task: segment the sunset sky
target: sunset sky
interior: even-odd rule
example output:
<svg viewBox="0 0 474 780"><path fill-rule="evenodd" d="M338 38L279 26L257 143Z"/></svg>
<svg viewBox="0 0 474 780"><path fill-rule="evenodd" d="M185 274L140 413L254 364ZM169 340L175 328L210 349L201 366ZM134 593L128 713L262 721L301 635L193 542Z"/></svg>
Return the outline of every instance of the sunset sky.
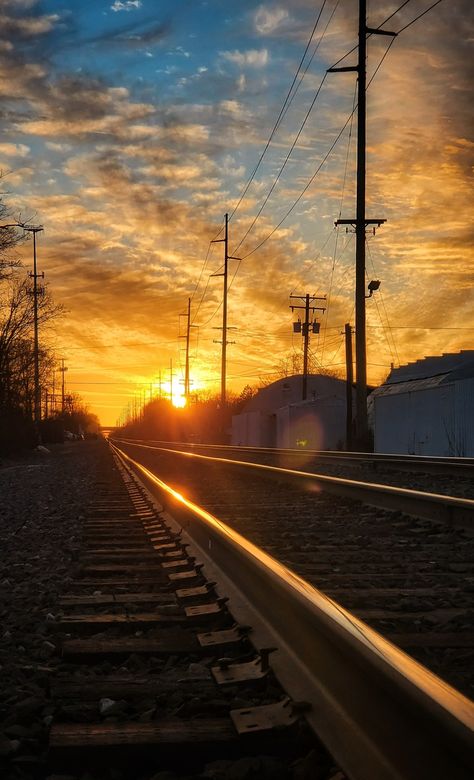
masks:
<svg viewBox="0 0 474 780"><path fill-rule="evenodd" d="M244 259L230 264L229 318L228 385L236 391L270 376L279 360L301 349L301 337L293 334L289 294L328 295L328 310L310 347L323 367L344 369L343 324L353 320L355 236L334 229L334 219L354 217L356 126L351 120L356 84L355 73L323 74L357 42L357 0L270 2L201 0L0 0L1 115L0 166L4 174L2 191L15 213L45 227L38 240L38 264L56 301L65 305L67 314L46 339L67 366L67 389L79 393L106 425L114 424L124 407L161 375L165 392L172 359L177 390L184 371L184 318L188 297L192 297L191 376L194 390L219 389L222 282L222 244L211 244L230 213L230 252ZM382 281L380 291L368 303L368 381L378 384L394 364L474 346L474 262L472 248L472 48L474 20L472 0L444 0L395 39L368 89L367 217L388 220L368 241L367 276ZM306 71L241 202L241 195L265 148L319 14L319 21L302 68ZM386 29L398 31L431 5L433 0L411 0L387 22ZM374 74L392 38L372 36L368 48L368 78ZM402 2L368 2L368 26L378 27ZM274 183L318 91L318 96L279 179ZM21 250L25 265L31 267L31 242ZM356 51L341 64L355 65Z"/></svg>

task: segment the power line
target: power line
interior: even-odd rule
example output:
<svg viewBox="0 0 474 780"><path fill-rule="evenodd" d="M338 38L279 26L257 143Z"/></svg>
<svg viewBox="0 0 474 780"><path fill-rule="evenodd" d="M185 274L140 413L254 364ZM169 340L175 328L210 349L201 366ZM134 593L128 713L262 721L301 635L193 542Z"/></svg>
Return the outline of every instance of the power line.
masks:
<svg viewBox="0 0 474 780"><path fill-rule="evenodd" d="M233 218L248 190L260 166L273 138L276 131L281 123L283 117L294 86L317 28L327 0L324 0L317 17L303 54L281 109L264 148L256 165L250 176L248 181L234 209L229 216L229 221Z"/></svg>
<svg viewBox="0 0 474 780"><path fill-rule="evenodd" d="M300 77L298 84L295 89L282 116L282 120L288 111L308 71L324 37L329 26L339 5L340 1L341 0L337 0L335 5L329 17L325 27L313 51L303 72Z"/></svg>
<svg viewBox="0 0 474 780"><path fill-rule="evenodd" d="M341 219L345 192L347 176L348 165L351 143L353 123L353 118L355 110L357 91L357 82L354 88L352 115L349 130L347 147L342 187L341 197L339 207L338 219ZM337 252L339 233L338 227L336 227L335 242L334 246L333 261L331 270L330 283L327 300L326 322L328 322L335 267L337 260ZM323 340L321 351L321 361L323 360L326 340L326 329L324 329Z"/></svg>
<svg viewBox="0 0 474 780"><path fill-rule="evenodd" d="M376 29L379 30L405 6L412 0L405 0L396 10L380 23ZM338 65L351 54L358 50L358 46L357 44L353 47L334 63L331 67L331 69L336 67ZM371 37L374 34L370 31L367 35L367 39ZM401 32L402 30L398 31Z"/></svg>
<svg viewBox="0 0 474 780"><path fill-rule="evenodd" d="M305 186L297 198L281 220L261 242L249 252L243 256L242 261L261 248L286 220L289 215L294 209L300 201L313 182L332 152L342 135L349 122L354 114L354 111L352 111L327 152L318 167Z"/></svg>
<svg viewBox="0 0 474 780"><path fill-rule="evenodd" d="M238 251L245 239L251 231L259 218L269 199L285 168L307 122L327 77L327 71L323 77L302 123L294 139L285 159L272 184L261 206L248 229L233 251L234 252Z"/></svg>
<svg viewBox="0 0 474 780"><path fill-rule="evenodd" d="M379 294L382 306L384 311L387 324L391 337L395 353L396 361L399 366L400 364L399 354L396 343L391 326L388 315L383 295L381 290L379 290ZM366 241L367 248L372 267L374 271L375 277L377 277L377 275L373 258L370 247L370 243ZM376 306L378 312L378 307L376 298L374 298ZM391 347L389 347L391 352Z"/></svg>
<svg viewBox="0 0 474 780"><path fill-rule="evenodd" d="M435 7L442 2L442 0L438 0L435 2L411 21L399 30L397 34L399 34L408 28L425 15L431 10Z"/></svg>
<svg viewBox="0 0 474 780"><path fill-rule="evenodd" d="M309 188L324 164L332 152L354 114L358 106L355 106L320 164L298 197L282 219L262 241L241 259L245 259L256 251L276 232L296 206ZM395 36L391 41L367 84L366 90L368 89L375 77L395 40ZM442 1L438 0L436 2L410 22L399 30L397 34L398 35L405 30ZM345 58L349 54L359 48L356 46L333 65L331 69ZM377 29L381 29L386 20L381 23ZM396 10L400 10L407 3L405 3Z"/></svg>

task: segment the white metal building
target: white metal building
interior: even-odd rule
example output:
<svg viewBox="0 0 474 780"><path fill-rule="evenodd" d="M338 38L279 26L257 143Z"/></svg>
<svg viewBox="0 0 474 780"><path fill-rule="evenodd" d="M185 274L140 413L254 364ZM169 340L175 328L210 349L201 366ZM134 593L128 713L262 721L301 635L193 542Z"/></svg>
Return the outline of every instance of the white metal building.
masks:
<svg viewBox="0 0 474 780"><path fill-rule="evenodd" d="M232 416L232 444L243 446L279 447L288 448L332 449L341 448L344 444L346 431L346 388L344 380L322 375L307 375L307 400L302 402L302 375L283 378L261 389L248 403L241 414Z"/></svg>
<svg viewBox="0 0 474 780"><path fill-rule="evenodd" d="M474 457L474 350L466 350L459 353L425 358L392 371L385 384L374 390L369 399L374 427L374 448L378 452L425 455Z"/></svg>

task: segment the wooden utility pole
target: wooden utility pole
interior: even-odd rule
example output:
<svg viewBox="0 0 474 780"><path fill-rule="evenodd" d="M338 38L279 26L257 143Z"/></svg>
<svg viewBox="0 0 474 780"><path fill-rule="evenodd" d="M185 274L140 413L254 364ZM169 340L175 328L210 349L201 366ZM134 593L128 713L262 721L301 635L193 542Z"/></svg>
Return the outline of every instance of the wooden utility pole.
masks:
<svg viewBox="0 0 474 780"><path fill-rule="evenodd" d="M190 387L189 364L190 331L191 324L190 322L191 298L188 298L187 320L186 335L186 342L185 365L185 377L184 392L186 401L187 403L189 399Z"/></svg>
<svg viewBox="0 0 474 780"><path fill-rule="evenodd" d="M56 393L55 395L56 389L56 371L53 367L52 389L51 406L51 413L53 416L56 412Z"/></svg>
<svg viewBox="0 0 474 780"><path fill-rule="evenodd" d="M173 403L173 375L174 377L173 370L173 362L171 357L170 359L170 402Z"/></svg>
<svg viewBox="0 0 474 780"><path fill-rule="evenodd" d="M325 307L313 306L311 305L313 301L321 301L326 302L326 297L318 297L307 294L303 296L290 295L290 299L305 300L304 306L290 305L291 310L300 309L304 309L305 313L305 318L303 323L295 323L294 327L301 324L301 328L304 340L303 363L302 392L302 400L307 400L308 354L309 356L309 347L310 327L311 325L313 333L319 332L319 323L314 319L310 323L310 311L313 315L316 310L325 312Z"/></svg>
<svg viewBox="0 0 474 780"><path fill-rule="evenodd" d="M356 71L358 76L357 135L357 172L356 219L338 219L335 224L351 225L355 228L356 238L355 332L356 372L356 435L358 448L366 449L368 444L367 393L366 328L365 301L365 239L367 225L380 226L386 219L366 219L366 78L367 34L395 36L395 33L368 27L366 21L366 0L359 0L358 51L358 66L329 68L328 72L341 72Z"/></svg>
<svg viewBox="0 0 474 780"><path fill-rule="evenodd" d="M44 229L42 226L34 226L22 225L21 227L27 232L33 233L33 272L29 274L33 281L33 309L34 331L34 421L37 426L41 420L41 393L39 371L39 343L38 320L38 298L44 291L44 287L38 285L38 278L44 278L44 273L38 274L37 269L36 234Z"/></svg>
<svg viewBox="0 0 474 780"><path fill-rule="evenodd" d="M365 242L366 220L365 206L366 190L366 38L366 0L360 0L359 11L358 52L358 113L357 158L356 228L356 269L355 314L356 363L356 406L357 436L359 443L366 442L368 433L367 410L367 382L366 337L365 289Z"/></svg>
<svg viewBox="0 0 474 780"><path fill-rule="evenodd" d="M346 323L345 326L345 344L346 366L346 451L352 451L352 432L353 420L352 416L353 412L352 407L352 395L353 373L352 340L352 329L350 324Z"/></svg>
<svg viewBox="0 0 474 780"><path fill-rule="evenodd" d="M64 364L66 359L62 358L61 361L61 368L59 369L62 374L61 397L61 411L64 416L65 410L65 373L68 369Z"/></svg>
<svg viewBox="0 0 474 780"><path fill-rule="evenodd" d="M224 239L215 239L210 243L224 243L224 268L223 273L212 274L212 276L223 276L223 307L222 330L221 373L221 409L224 410L226 405L226 361L227 345L233 343L226 340L228 328L227 324L228 288L228 261L232 259L237 260L241 259L228 255L228 245L229 241L228 230L228 224L229 220L227 212L225 218Z"/></svg>
<svg viewBox="0 0 474 780"><path fill-rule="evenodd" d="M189 400L190 392L190 360L189 356L190 348L190 337L191 327L196 327L191 325L191 298L188 298L187 310L186 314L180 314L180 317L186 317L186 332L184 336L179 335L179 338L184 338L186 341L185 356L185 366L184 389L184 393L186 404Z"/></svg>

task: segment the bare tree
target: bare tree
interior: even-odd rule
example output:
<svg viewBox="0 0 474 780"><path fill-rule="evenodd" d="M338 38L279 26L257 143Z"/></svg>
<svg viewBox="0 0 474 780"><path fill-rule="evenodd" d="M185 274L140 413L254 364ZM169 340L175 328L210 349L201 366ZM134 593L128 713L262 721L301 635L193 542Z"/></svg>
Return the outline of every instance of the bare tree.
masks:
<svg viewBox="0 0 474 780"><path fill-rule="evenodd" d="M11 210L0 196L0 281L8 276L7 270L21 265L19 257L16 255L15 250L18 245L27 239L27 233L22 229L21 220L13 218ZM4 177L4 173L0 171L0 180Z"/></svg>
<svg viewBox="0 0 474 780"><path fill-rule="evenodd" d="M0 409L4 412L12 408L19 409L26 415L30 415L32 406L34 366L32 338L33 328L33 306L29 279L14 275L3 281L0 297ZM46 287L38 302L38 322L41 327L63 314L63 306L55 305ZM50 360L47 349L42 349L40 356L40 365L43 364L42 379L47 381L47 376Z"/></svg>

